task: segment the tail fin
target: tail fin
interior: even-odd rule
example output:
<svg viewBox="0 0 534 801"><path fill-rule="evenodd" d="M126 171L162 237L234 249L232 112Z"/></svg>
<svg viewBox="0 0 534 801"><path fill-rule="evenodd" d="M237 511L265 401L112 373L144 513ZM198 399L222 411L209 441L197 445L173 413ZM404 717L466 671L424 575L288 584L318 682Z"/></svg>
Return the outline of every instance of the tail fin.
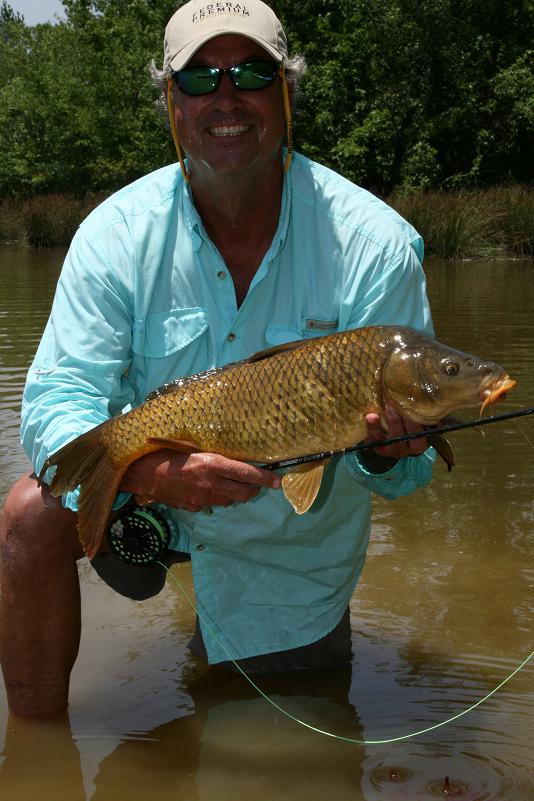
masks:
<svg viewBox="0 0 534 801"><path fill-rule="evenodd" d="M80 540L89 559L95 555L105 531L108 519L125 467L113 465L108 451L101 438L100 426L97 426L66 445L47 459L39 475L39 483L50 466L56 466L56 471L50 485L50 490L54 497L73 490L79 485L80 489L78 504L78 529Z"/></svg>

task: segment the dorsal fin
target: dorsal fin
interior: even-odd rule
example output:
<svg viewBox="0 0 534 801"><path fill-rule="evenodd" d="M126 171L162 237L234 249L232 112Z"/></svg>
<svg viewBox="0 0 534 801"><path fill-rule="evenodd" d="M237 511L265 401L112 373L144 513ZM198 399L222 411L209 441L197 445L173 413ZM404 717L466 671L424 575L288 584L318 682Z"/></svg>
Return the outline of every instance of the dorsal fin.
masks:
<svg viewBox="0 0 534 801"><path fill-rule="evenodd" d="M255 353L245 360L245 363L254 363L270 357L282 352L286 352L298 349L298 348L322 337L316 337L318 338L302 339L281 344Z"/></svg>
<svg viewBox="0 0 534 801"><path fill-rule="evenodd" d="M229 365L221 368L216 368L192 375L178 378L164 384L152 391L145 397L145 401L149 401L171 392L179 388L185 387L197 381L210 376L216 373L224 371Z"/></svg>

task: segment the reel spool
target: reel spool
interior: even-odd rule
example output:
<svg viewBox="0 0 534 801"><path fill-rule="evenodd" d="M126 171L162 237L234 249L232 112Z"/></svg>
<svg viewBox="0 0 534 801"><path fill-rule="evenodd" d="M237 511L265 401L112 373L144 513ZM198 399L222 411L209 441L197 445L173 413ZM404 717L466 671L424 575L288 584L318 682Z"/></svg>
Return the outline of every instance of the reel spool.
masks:
<svg viewBox="0 0 534 801"><path fill-rule="evenodd" d="M162 559L163 554L170 542L170 532L165 519L152 508L144 507L138 507L124 512L112 522L108 529L108 541L111 551L122 561L131 566L149 566Z"/></svg>

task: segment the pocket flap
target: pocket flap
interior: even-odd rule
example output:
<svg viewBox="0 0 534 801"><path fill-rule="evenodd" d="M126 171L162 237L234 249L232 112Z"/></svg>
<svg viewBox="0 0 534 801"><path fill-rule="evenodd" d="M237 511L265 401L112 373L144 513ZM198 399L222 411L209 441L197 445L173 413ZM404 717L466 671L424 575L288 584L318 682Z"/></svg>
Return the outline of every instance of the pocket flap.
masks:
<svg viewBox="0 0 534 801"><path fill-rule="evenodd" d="M134 323L133 339L132 346L135 353L148 357L165 357L184 348L205 332L208 328L208 320L206 310L199 307L193 308L175 309L149 315L145 318Z"/></svg>

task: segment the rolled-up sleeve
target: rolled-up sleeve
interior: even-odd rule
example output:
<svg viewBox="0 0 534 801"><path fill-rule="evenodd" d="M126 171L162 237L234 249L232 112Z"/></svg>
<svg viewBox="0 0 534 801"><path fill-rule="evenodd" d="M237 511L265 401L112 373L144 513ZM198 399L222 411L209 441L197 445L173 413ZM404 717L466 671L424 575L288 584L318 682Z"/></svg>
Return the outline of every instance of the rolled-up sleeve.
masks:
<svg viewBox="0 0 534 801"><path fill-rule="evenodd" d="M432 470L436 455L433 448L430 448L418 457L406 457L398 461L391 470L380 474L375 474L368 471L358 459L357 455L349 455L344 457L350 470L358 482L372 492L388 499L394 499L409 494L419 488L428 484L432 476Z"/></svg>

